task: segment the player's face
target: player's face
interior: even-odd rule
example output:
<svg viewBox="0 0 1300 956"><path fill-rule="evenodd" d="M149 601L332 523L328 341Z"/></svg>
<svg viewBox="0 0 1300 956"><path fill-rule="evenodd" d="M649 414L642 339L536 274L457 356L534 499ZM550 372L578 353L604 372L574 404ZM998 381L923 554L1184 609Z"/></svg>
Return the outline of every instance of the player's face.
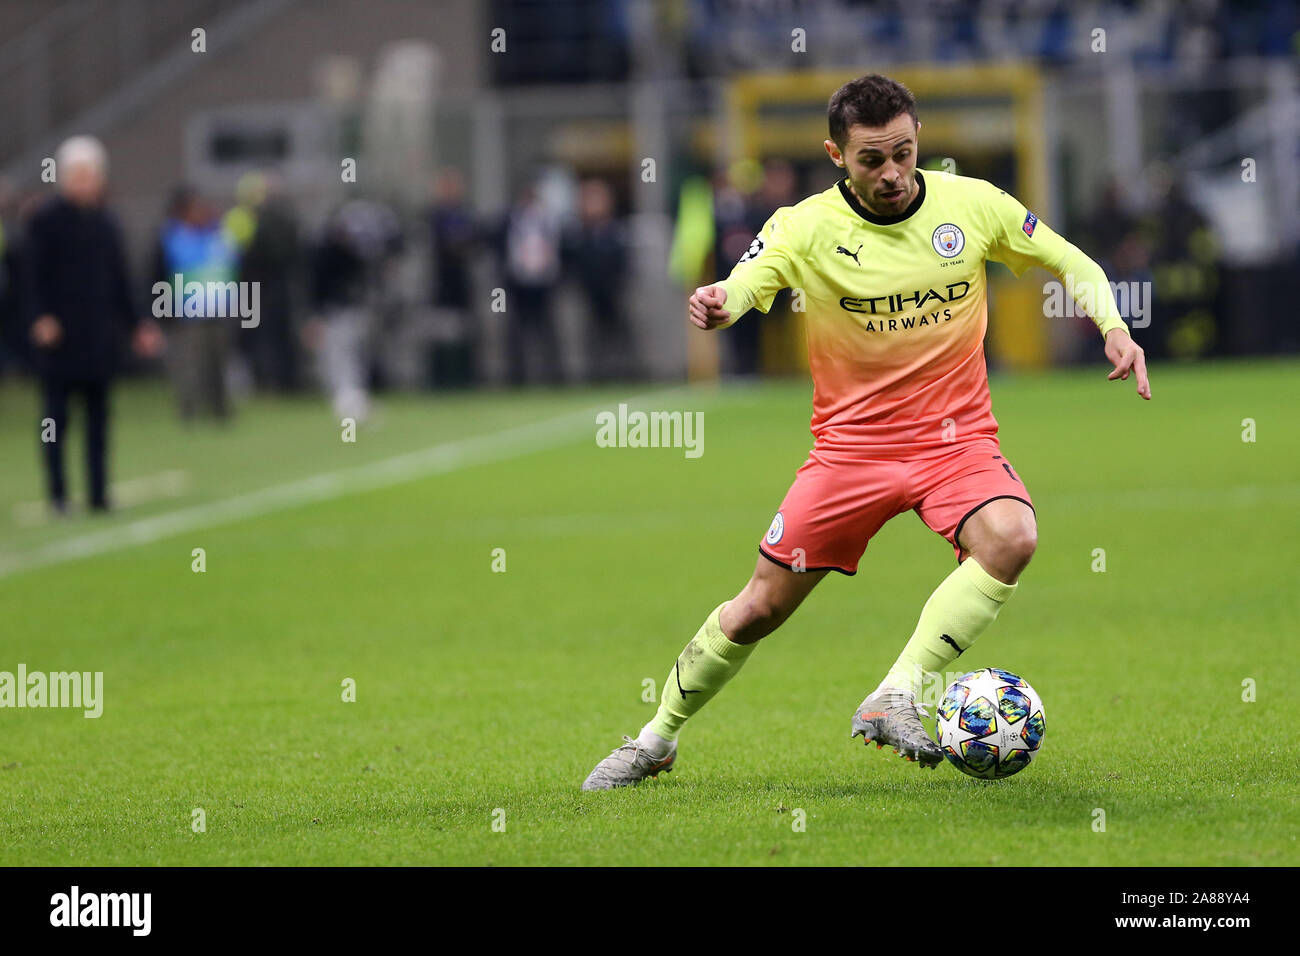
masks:
<svg viewBox="0 0 1300 956"><path fill-rule="evenodd" d="M826 140L826 148L833 162L844 169L854 192L867 209L878 215L889 216L903 212L915 196L915 173L919 125L908 114L901 114L885 125L877 127L855 125L850 128L842 151L832 140Z"/></svg>

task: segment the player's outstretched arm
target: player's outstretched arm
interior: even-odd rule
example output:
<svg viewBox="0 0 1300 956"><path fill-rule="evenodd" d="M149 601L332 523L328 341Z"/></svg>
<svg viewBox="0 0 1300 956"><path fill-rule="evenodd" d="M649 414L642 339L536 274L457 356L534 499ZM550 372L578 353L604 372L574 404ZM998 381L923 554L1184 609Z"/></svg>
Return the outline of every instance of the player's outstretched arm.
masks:
<svg viewBox="0 0 1300 956"><path fill-rule="evenodd" d="M1105 335L1105 354L1114 366L1114 370L1108 375L1108 380L1127 380L1132 373L1135 377L1138 395L1147 400L1151 400L1151 391L1142 348L1135 343L1126 329L1112 328Z"/></svg>
<svg viewBox="0 0 1300 956"><path fill-rule="evenodd" d="M1104 338L1106 355L1115 367L1107 378L1125 380L1135 374L1138 396L1149 401L1151 393L1143 351L1132 339L1117 307L1112 289L1101 266L1042 222L1013 197L987 183L986 199L993 218L994 239L988 258L1007 264L1018 277L1031 265L1041 266L1056 276L1097 326Z"/></svg>
<svg viewBox="0 0 1300 956"><path fill-rule="evenodd" d="M1109 380L1128 380L1131 374L1135 376L1138 396L1150 401L1151 393L1143 350L1132 338L1117 307L1111 286L1101 266L1076 247L1043 227L1044 248L1049 249L1050 260L1042 264L1057 275L1066 288L1083 292L1082 297L1076 296L1076 301L1101 329L1104 337L1106 355L1115 369L1107 376Z"/></svg>
<svg viewBox="0 0 1300 956"><path fill-rule="evenodd" d="M727 290L719 285L698 287L688 300L688 317L695 326L705 330L710 330L730 325L732 313L723 307L727 299Z"/></svg>
<svg viewBox="0 0 1300 956"><path fill-rule="evenodd" d="M1075 298L1103 332L1106 356L1115 367L1108 376L1109 380L1128 380L1131 374L1135 376L1138 396L1150 401L1151 393L1143 350L1132 338L1119 312L1111 286L1101 266L1076 247L1055 235L1050 235L1050 241L1064 250L1057 257L1054 270L1068 289L1085 290L1083 299Z"/></svg>

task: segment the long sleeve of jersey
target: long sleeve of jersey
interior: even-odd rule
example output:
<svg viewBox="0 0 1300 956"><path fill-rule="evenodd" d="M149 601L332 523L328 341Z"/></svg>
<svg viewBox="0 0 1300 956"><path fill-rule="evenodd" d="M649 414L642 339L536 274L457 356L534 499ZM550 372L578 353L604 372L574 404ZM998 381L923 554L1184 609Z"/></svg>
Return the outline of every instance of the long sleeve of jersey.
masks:
<svg viewBox="0 0 1300 956"><path fill-rule="evenodd" d="M731 325L743 314L755 307L766 313L770 309L776 293L784 288L797 286L801 257L796 248L797 242L789 219L790 207L782 207L773 214L745 253L737 263L726 280L717 284L726 290L727 296L724 308L731 312L731 318L725 325Z"/></svg>
<svg viewBox="0 0 1300 956"><path fill-rule="evenodd" d="M1056 276L1098 327L1103 337L1112 329L1126 327L1117 307L1113 292L1102 268L1092 259L1041 221L1012 196L990 185L992 196L988 207L994 219L990 224L994 239L987 257L1005 264L1019 277L1032 265L1041 266Z"/></svg>

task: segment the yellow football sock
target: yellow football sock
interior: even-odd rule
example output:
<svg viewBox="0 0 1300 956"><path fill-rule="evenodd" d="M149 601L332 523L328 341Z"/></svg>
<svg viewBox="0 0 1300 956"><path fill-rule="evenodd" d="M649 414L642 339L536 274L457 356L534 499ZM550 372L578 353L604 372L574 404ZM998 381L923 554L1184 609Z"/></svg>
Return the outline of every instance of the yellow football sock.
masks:
<svg viewBox="0 0 1300 956"><path fill-rule="evenodd" d="M678 658L665 683L657 713L646 728L665 740L674 741L686 720L704 706L741 668L757 644L742 645L731 642L721 629L719 618L724 604L714 609Z"/></svg>
<svg viewBox="0 0 1300 956"><path fill-rule="evenodd" d="M994 578L972 557L968 557L934 591L924 606L914 633L882 684L919 696L926 674L939 674L973 643L996 618L1002 606L1016 590L1017 585L1003 583Z"/></svg>

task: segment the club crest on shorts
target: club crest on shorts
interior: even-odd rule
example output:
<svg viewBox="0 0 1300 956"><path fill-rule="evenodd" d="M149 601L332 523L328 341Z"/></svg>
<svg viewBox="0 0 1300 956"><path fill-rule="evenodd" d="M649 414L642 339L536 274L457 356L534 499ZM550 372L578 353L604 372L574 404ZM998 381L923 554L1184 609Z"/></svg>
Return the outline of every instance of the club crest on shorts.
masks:
<svg viewBox="0 0 1300 956"><path fill-rule="evenodd" d="M932 244L936 252L946 258L952 258L959 254L964 248L964 235L961 229L954 224L946 223L937 227L932 236Z"/></svg>
<svg viewBox="0 0 1300 956"><path fill-rule="evenodd" d="M765 539L770 546L779 543L783 536L784 532L784 520L782 512L778 511L775 515Z"/></svg>

